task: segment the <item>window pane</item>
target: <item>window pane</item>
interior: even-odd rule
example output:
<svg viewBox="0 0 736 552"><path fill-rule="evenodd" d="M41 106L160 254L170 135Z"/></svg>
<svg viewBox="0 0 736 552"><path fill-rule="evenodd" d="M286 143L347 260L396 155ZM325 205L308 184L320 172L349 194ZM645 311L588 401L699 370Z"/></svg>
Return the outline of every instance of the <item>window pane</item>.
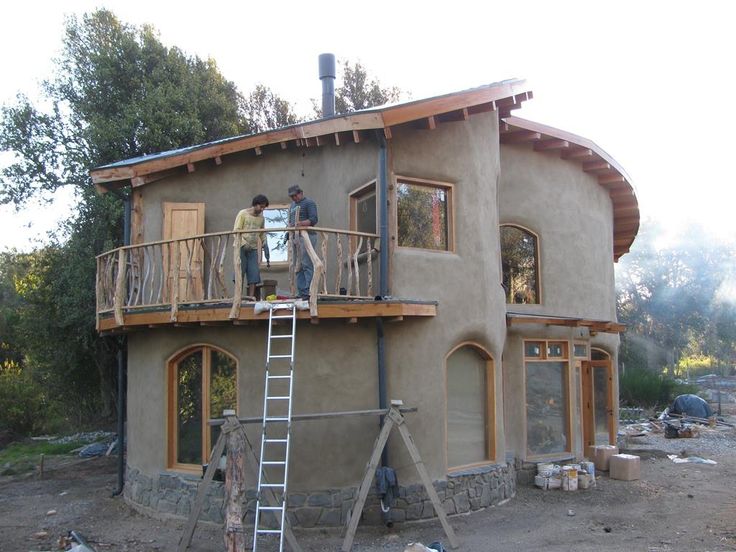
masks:
<svg viewBox="0 0 736 552"><path fill-rule="evenodd" d="M542 357L542 352L544 344L540 342L525 342L525 357L538 358Z"/></svg>
<svg viewBox="0 0 736 552"><path fill-rule="evenodd" d="M603 367L593 367L594 393L595 429L595 445L609 444L608 411L607 407L609 390L608 385L607 369Z"/></svg>
<svg viewBox="0 0 736 552"><path fill-rule="evenodd" d="M511 226L502 226L500 230L502 263L503 285L506 293L507 303L520 304L538 304L537 269L537 246L535 236L517 227Z"/></svg>
<svg viewBox="0 0 736 552"><path fill-rule="evenodd" d="M480 462L487 460L486 445L486 361L471 347L464 347L454 352L447 360L447 425L448 467L460 466Z"/></svg>
<svg viewBox="0 0 736 552"><path fill-rule="evenodd" d="M271 262L288 262L288 249L286 239L286 232L270 232L266 234L268 244L270 251L270 258ZM269 208L264 211L265 228L282 228L288 226L288 208ZM265 257L261 260L265 263Z"/></svg>
<svg viewBox="0 0 736 552"><path fill-rule="evenodd" d="M567 408L568 401L566 379L566 363L560 362L545 362L531 361L526 363L527 448L530 454L537 455L568 451L567 434L568 421Z"/></svg>
<svg viewBox="0 0 736 552"><path fill-rule="evenodd" d="M402 246L438 250L448 250L448 192L446 188L405 182L399 182L397 194L398 228L398 245Z"/></svg>
<svg viewBox="0 0 736 552"><path fill-rule="evenodd" d="M564 358L567 357L565 353L566 347L564 343L553 343L548 344L547 350L547 354L548 358Z"/></svg>
<svg viewBox="0 0 736 552"><path fill-rule="evenodd" d="M376 234L376 195L374 186L373 191L356 198L356 230L360 232L372 233Z"/></svg>
<svg viewBox="0 0 736 552"><path fill-rule="evenodd" d="M587 358L587 345L583 344L575 344L574 347L574 356L580 358Z"/></svg>
<svg viewBox="0 0 736 552"><path fill-rule="evenodd" d="M202 404L201 400L202 394L202 351L198 350L178 362L176 375L177 381L177 454L177 462L185 464L200 464L202 460Z"/></svg>
<svg viewBox="0 0 736 552"><path fill-rule="evenodd" d="M235 410L237 406L237 392L236 363L234 359L229 356L218 351L212 350L210 364L210 416L213 418L220 418L225 409L231 409ZM211 427L211 446L214 446L219 435L220 431L220 426Z"/></svg>

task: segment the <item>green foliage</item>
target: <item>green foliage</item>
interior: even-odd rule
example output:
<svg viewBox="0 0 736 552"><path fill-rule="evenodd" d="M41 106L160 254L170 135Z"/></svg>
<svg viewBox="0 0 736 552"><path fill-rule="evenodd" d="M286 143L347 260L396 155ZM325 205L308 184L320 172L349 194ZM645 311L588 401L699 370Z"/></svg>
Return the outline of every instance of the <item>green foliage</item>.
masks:
<svg viewBox="0 0 736 552"><path fill-rule="evenodd" d="M70 454L74 450L85 444L83 441L74 441L66 443L54 443L43 441L25 441L23 442L15 442L0 450L0 475L6 476L19 474L25 472L33 471L38 464L39 458L42 453L45 456L57 456Z"/></svg>
<svg viewBox="0 0 736 552"><path fill-rule="evenodd" d="M628 369L619 379L619 396L623 405L635 407L653 407L662 408L670 404L675 397L681 394L697 393L697 387L685 384L679 384L672 379L647 369Z"/></svg>
<svg viewBox="0 0 736 552"><path fill-rule="evenodd" d="M248 122L251 132L257 133L298 123L302 120L293 113L291 104L279 97L272 91L262 84L258 84L248 97L241 100L241 111Z"/></svg>
<svg viewBox="0 0 736 552"><path fill-rule="evenodd" d="M45 402L41 386L33 380L29 373L16 364L6 362L4 366L0 367L0 432L12 435L25 435L41 427L44 420L39 414L42 410Z"/></svg>

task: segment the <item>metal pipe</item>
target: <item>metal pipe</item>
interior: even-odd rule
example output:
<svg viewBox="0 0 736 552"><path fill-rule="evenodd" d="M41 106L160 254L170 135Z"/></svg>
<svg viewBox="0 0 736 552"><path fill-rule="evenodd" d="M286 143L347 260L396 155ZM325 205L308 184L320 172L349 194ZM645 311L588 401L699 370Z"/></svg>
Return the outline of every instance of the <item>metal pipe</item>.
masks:
<svg viewBox="0 0 736 552"><path fill-rule="evenodd" d="M322 83L322 117L332 117L335 113L335 94L334 87L336 75L336 66L334 54L329 53L319 54L319 77Z"/></svg>
<svg viewBox="0 0 736 552"><path fill-rule="evenodd" d="M387 147L385 136L378 132L379 147L378 196L380 203L380 229L379 233L380 255L379 289L381 300L389 295L388 282L388 178ZM379 316L376 320L377 344L378 384L379 398L379 408L384 409L388 407L385 349L386 345L383 319ZM382 452L381 461L382 466L388 466L388 443ZM381 427L383 424L383 417L381 417Z"/></svg>
<svg viewBox="0 0 736 552"><path fill-rule="evenodd" d="M117 445L118 453L117 472L118 486L111 496L117 496L123 493L124 485L125 459L124 460L125 438L124 431L125 427L124 423L125 413L124 405L125 395L125 366L127 362L127 339L124 335L121 340L120 346L117 353ZM124 207L123 226L123 246L130 246L131 222L131 193L127 195L119 195L123 200Z"/></svg>

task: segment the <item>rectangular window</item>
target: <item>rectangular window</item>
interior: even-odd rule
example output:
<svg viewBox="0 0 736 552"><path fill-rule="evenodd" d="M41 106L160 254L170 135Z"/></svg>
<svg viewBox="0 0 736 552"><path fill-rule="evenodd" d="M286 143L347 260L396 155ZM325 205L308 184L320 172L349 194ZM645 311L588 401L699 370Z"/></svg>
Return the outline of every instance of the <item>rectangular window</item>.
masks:
<svg viewBox="0 0 736 552"><path fill-rule="evenodd" d="M285 230L278 232L269 232L265 234L270 253L270 260L272 264L281 263L285 264L288 263L288 250ZM266 229L273 228L283 228L288 226L288 206L276 205L274 206L269 206L263 213ZM261 252L262 257L261 262L265 264L265 258Z"/></svg>
<svg viewBox="0 0 736 552"><path fill-rule="evenodd" d="M541 456L571 451L569 403L569 368L567 343L556 341L529 341L524 343L525 359L525 372L527 455L532 456Z"/></svg>
<svg viewBox="0 0 736 552"><path fill-rule="evenodd" d="M454 251L452 191L452 185L402 178L398 178L397 183L397 229L399 246L440 251Z"/></svg>
<svg viewBox="0 0 736 552"><path fill-rule="evenodd" d="M577 358L588 359L588 348L587 344L583 343L574 343L574 357Z"/></svg>

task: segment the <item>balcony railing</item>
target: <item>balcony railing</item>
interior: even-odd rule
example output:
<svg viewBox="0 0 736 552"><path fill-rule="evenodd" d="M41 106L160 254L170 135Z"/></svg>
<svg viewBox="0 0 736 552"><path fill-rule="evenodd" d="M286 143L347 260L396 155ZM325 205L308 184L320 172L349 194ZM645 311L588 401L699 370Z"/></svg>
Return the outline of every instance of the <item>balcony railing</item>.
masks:
<svg viewBox="0 0 736 552"><path fill-rule="evenodd" d="M262 230L219 232L118 248L98 256L96 290L98 329L100 317L112 314L118 326L124 326L124 314L152 308L169 308L171 322L176 322L179 309L184 306L206 306L210 304L231 303L229 319L238 317L243 300L255 300L243 295L244 285L241 271L239 249L241 234L259 234L259 243L268 234L287 232L290 239L281 247L288 250L287 261L281 264L282 274L288 265L288 284L290 295L295 296L295 277L302 262L298 247L293 247L299 233L314 267L314 273L310 288L310 312L313 317L318 316L317 298L374 299L374 274L378 268L374 258L378 245L378 235L368 233L313 227L309 231L295 228L270 228ZM313 248L308 233L317 233L317 244Z"/></svg>

